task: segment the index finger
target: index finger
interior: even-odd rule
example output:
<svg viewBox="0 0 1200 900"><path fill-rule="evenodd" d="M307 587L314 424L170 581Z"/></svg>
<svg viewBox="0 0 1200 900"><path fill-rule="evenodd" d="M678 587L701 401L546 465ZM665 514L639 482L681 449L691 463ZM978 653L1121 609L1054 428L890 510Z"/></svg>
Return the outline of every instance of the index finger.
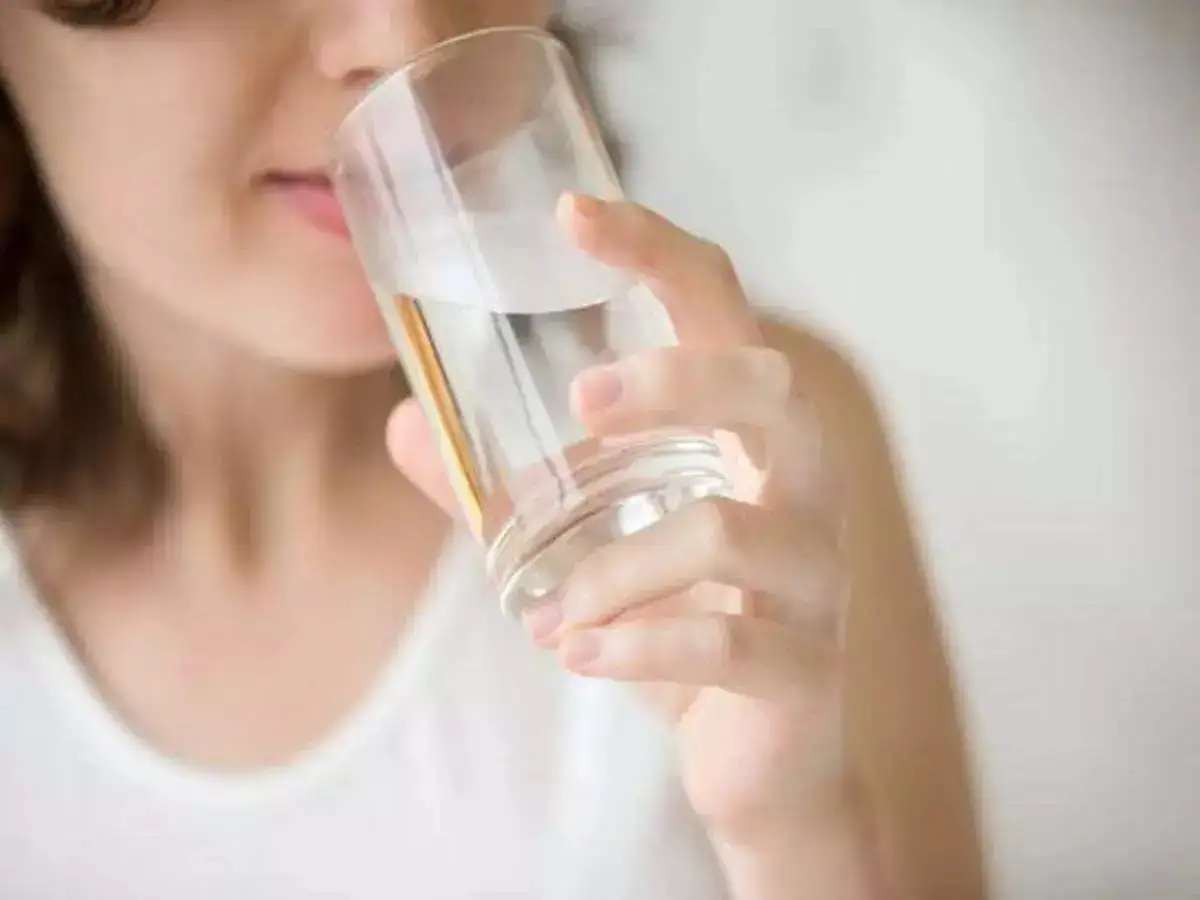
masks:
<svg viewBox="0 0 1200 900"><path fill-rule="evenodd" d="M762 338L756 318L748 302L733 263L722 248L688 232L642 205L624 201L611 202L585 195L567 194L559 202L558 217L580 248L599 261L635 274L666 307L682 341L702 343L760 343Z"/></svg>

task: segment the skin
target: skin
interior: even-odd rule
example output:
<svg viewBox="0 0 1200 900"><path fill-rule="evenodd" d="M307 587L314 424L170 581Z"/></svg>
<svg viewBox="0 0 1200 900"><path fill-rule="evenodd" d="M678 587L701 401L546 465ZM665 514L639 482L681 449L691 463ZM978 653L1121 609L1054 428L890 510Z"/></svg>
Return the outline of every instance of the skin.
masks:
<svg viewBox="0 0 1200 900"><path fill-rule="evenodd" d="M420 411L397 400L385 369L393 357L349 244L312 228L260 186L264 169L320 166L331 130L373 79L429 43L474 26L547 21L546 0L392 2L388 0L165 0L145 24L123 31L77 31L51 22L22 0L0 5L0 77L27 125L36 157L77 249L93 301L127 359L144 413L167 449L175 488L153 541L98 560L60 537L53 511L31 517L23 536L35 577L102 692L129 725L166 752L202 765L251 768L292 758L314 742L366 691L396 643L449 525L448 490ZM697 505L585 561L554 602L526 618L531 637L579 674L632 681L676 727L688 795L706 825L739 900L811 897L975 897L983 894L979 853L948 667L887 449L872 404L850 366L810 336L756 320L727 255L639 206L565 198L561 224L584 250L647 281L672 312L683 346L585 374L572 389L576 413L596 434L667 422L719 426L737 435L739 499ZM377 431L390 410L386 448Z"/></svg>

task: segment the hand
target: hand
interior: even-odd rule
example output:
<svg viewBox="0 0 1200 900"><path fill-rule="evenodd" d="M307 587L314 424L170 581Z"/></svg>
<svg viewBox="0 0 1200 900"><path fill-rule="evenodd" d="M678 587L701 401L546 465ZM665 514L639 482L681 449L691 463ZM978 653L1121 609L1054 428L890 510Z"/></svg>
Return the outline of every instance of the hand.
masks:
<svg viewBox="0 0 1200 900"><path fill-rule="evenodd" d="M846 593L838 552L841 519L816 420L792 382L790 359L767 347L727 254L640 206L576 197L564 199L559 216L580 247L604 263L628 270L648 285L669 309L682 346L641 354L581 375L573 387L574 411L595 435L649 426L685 425L722 430L738 498L699 501L641 532L598 550L575 570L555 601L526 614L526 625L537 642L555 649L563 665L578 674L634 682L677 726L687 794L716 841L745 846L765 835L781 835L840 797L845 782L840 741L841 631ZM389 424L389 444L400 468L446 506L453 504L415 406L402 405Z"/></svg>

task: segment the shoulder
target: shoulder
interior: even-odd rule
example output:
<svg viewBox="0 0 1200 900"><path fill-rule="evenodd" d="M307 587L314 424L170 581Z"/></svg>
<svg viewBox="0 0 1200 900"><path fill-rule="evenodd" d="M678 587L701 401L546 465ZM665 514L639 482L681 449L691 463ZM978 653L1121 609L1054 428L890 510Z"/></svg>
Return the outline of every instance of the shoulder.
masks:
<svg viewBox="0 0 1200 900"><path fill-rule="evenodd" d="M25 580L22 574L22 564L18 548L9 523L0 518L0 644L4 639L6 622L10 620L18 607L24 605L19 602L25 590Z"/></svg>
<svg viewBox="0 0 1200 900"><path fill-rule="evenodd" d="M42 646L39 639L44 631L40 607L28 584L17 544L7 523L0 519L0 723L0 734L7 729L9 738L13 738L11 716L14 703L23 704L23 700L31 691L33 673L30 664L36 649Z"/></svg>

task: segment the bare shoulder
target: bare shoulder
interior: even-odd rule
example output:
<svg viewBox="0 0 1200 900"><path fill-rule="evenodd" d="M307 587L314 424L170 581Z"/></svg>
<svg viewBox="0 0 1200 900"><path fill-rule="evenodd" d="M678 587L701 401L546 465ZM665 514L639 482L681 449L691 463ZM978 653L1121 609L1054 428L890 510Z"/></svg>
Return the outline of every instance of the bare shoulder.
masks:
<svg viewBox="0 0 1200 900"><path fill-rule="evenodd" d="M816 407L845 492L848 518L846 553L854 590L847 636L847 739L878 804L887 839L905 883L904 896L968 900L986 895L971 768L949 653L903 489L902 470L890 444L882 416L866 378L848 354L820 336L791 323L765 319L763 329L766 341L792 359L796 388Z"/></svg>

